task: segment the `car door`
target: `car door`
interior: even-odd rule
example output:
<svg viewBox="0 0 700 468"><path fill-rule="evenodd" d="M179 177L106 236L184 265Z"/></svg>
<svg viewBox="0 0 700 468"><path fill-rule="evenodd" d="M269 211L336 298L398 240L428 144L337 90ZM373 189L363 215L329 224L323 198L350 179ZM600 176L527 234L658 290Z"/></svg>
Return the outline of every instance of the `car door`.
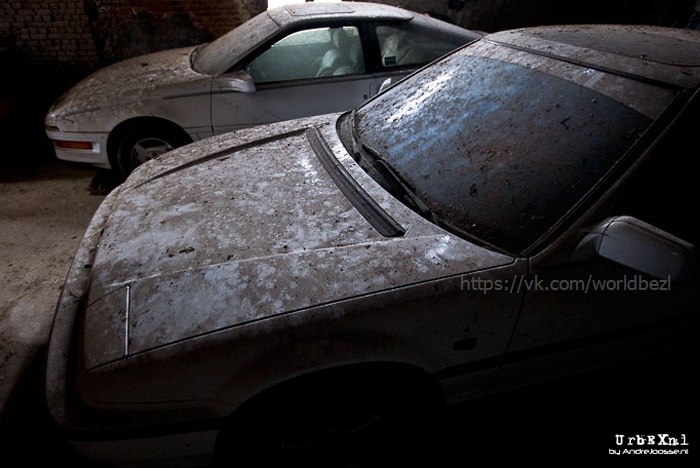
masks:
<svg viewBox="0 0 700 468"><path fill-rule="evenodd" d="M357 106L369 97L373 76L367 73L364 50L358 25L339 26L318 26L285 34L237 70L249 74L255 85L255 90L251 92L230 91L226 89L225 78L214 78L212 88L212 124L215 134L243 127L347 110Z"/></svg>

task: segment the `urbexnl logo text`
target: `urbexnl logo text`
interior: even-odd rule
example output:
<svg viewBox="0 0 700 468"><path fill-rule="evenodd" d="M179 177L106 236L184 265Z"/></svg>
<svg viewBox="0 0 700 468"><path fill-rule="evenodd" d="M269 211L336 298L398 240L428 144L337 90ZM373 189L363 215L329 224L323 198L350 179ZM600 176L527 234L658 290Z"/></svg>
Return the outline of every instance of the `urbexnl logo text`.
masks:
<svg viewBox="0 0 700 468"><path fill-rule="evenodd" d="M612 448L608 450L609 455L689 455L689 449L686 434L682 434L675 436L664 433L642 435L638 434L633 435L615 434L615 445L619 448Z"/></svg>

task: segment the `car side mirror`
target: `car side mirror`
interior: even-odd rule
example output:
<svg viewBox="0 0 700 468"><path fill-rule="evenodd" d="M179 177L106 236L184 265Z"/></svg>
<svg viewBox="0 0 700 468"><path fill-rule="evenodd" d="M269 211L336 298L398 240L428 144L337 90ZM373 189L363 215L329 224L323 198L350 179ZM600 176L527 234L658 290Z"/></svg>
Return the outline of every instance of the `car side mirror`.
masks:
<svg viewBox="0 0 700 468"><path fill-rule="evenodd" d="M588 232L579 243L571 256L571 260L585 260L597 257L602 257L640 272L645 273L660 279L680 280L688 276L692 271L694 262L694 246L687 242L649 224L629 216L620 216L607 219Z"/></svg>
<svg viewBox="0 0 700 468"><path fill-rule="evenodd" d="M225 74L216 78L216 85L219 91L227 91L249 93L256 92L255 84L253 79L249 73L243 70L241 70L234 72Z"/></svg>
<svg viewBox="0 0 700 468"><path fill-rule="evenodd" d="M378 94L380 94L383 92L393 84L393 79L391 76L383 81L379 89Z"/></svg>

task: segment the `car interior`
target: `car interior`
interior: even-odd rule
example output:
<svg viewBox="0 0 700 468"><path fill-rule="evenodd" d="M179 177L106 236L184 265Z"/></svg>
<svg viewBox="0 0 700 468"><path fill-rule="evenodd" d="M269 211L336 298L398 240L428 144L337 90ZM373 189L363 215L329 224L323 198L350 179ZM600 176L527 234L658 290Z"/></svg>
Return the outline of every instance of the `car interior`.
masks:
<svg viewBox="0 0 700 468"><path fill-rule="evenodd" d="M365 69L361 40L357 28L350 26L331 28L322 28L300 31L290 34L274 44L247 65L246 70L253 78L257 84L332 76L338 76L363 73Z"/></svg>

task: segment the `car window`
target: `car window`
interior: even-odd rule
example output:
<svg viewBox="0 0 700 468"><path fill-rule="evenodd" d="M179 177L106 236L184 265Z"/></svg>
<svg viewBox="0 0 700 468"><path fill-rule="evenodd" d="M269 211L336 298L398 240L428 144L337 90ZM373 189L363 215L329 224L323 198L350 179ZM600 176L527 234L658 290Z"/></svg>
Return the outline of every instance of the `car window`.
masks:
<svg viewBox="0 0 700 468"><path fill-rule="evenodd" d="M655 226L696 246L700 246L700 224L688 208L688 201L696 199L697 172L695 168L697 157L697 123L700 118L700 101L696 100L681 118L676 119L672 128L665 133L664 137L656 146L653 152L635 172L616 192L613 198L606 203L606 208L600 216L600 220L613 216L632 216Z"/></svg>
<svg viewBox="0 0 700 468"><path fill-rule="evenodd" d="M357 110L354 119L355 138L372 154L379 155L430 212L430 217L449 230L516 254L521 253L549 230L611 169L650 126L656 114L673 99L675 93L651 85L539 56L487 44L491 49L482 54L466 48L395 86Z"/></svg>
<svg viewBox="0 0 700 468"><path fill-rule="evenodd" d="M467 42L469 38L444 34L439 36L436 31L418 27L409 23L408 24L386 25L377 25L376 34L379 46L382 66L387 68L422 65L432 61L442 56Z"/></svg>
<svg viewBox="0 0 700 468"><path fill-rule="evenodd" d="M231 31L212 42L199 47L194 51L191 59L193 68L198 72L213 75L217 75L225 72L245 57L256 45L261 43L278 31L279 25L269 17L267 13L256 16L235 28Z"/></svg>
<svg viewBox="0 0 700 468"><path fill-rule="evenodd" d="M331 28L319 28L295 32L274 43L271 47L261 54L246 66L246 70L258 84L321 77L351 75L365 72L364 60L360 36L356 27L350 26Z"/></svg>

